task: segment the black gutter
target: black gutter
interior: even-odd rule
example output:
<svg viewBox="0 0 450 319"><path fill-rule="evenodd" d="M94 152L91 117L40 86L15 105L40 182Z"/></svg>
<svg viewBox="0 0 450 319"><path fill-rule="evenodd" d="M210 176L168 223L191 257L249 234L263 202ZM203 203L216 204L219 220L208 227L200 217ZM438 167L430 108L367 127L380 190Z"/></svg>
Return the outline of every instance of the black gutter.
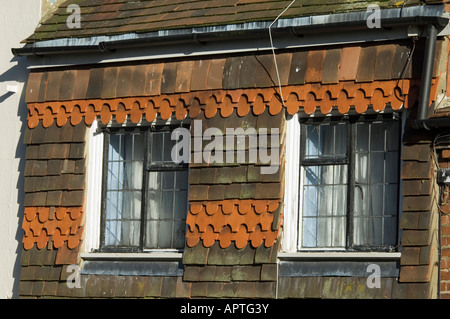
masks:
<svg viewBox="0 0 450 319"><path fill-rule="evenodd" d="M190 32L165 36L150 36L133 39L110 41L102 41L95 45L73 46L65 46L37 47L33 45L26 45L22 48L12 48L12 53L16 56L41 56L55 54L115 52L115 50L160 45L193 43L202 44L209 42L229 40L242 40L268 37L268 28L261 28L259 29L252 29L228 31L200 32ZM367 26L367 21L363 19L364 20L327 22L322 24L305 25L276 28L271 32L282 34L282 33L300 36L305 33L316 33L358 30L364 29L371 31ZM449 18L438 16L416 16L408 17L382 18L382 27L387 28L411 25L427 25L431 24L443 27L448 23Z"/></svg>

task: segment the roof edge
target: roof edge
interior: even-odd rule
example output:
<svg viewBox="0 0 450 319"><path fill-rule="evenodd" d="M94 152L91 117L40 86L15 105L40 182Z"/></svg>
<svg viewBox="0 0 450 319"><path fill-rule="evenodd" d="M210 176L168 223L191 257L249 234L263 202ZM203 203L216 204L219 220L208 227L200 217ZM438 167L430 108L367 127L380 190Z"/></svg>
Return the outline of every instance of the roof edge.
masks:
<svg viewBox="0 0 450 319"><path fill-rule="evenodd" d="M131 33L122 35L104 36L85 38L67 38L43 41L25 45L21 48L12 48L12 53L16 56L42 56L55 54L111 52L119 49L160 45L191 43L196 43L200 44L227 39L235 39L260 38L268 36L268 32L271 21L251 22L238 24L208 27L198 27L185 29L165 30L146 33ZM271 27L272 33L290 33L299 37L302 33L326 33L331 29L335 31L349 31L357 29L365 29L370 30L367 25L367 20L372 16L372 10L355 12L303 17L284 19L280 19ZM420 25L433 24L442 29L448 24L449 18L445 10L445 5L427 5L402 8L380 10L381 28L387 28L397 26Z"/></svg>

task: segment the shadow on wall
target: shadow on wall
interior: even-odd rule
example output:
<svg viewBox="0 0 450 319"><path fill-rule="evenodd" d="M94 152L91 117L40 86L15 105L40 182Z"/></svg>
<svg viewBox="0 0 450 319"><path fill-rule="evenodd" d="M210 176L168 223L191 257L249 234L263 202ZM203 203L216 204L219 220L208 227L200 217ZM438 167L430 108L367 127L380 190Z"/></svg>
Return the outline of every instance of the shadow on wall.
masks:
<svg viewBox="0 0 450 319"><path fill-rule="evenodd" d="M23 231L21 226L23 221L24 201L24 180L25 154L26 148L23 142L24 135L27 122L27 109L25 99L26 82L28 77L29 72L27 68L28 65L26 57L14 57L10 62L13 66L1 75L0 73L0 83L8 83L10 82L24 84L22 91L12 92L7 92L1 95L0 96L0 108L2 107L2 103L13 97L13 95L17 95L17 114L21 123L20 129L20 133L18 134L17 143L15 150L15 159L19 160L18 167L18 171L19 173L16 185L18 210L15 212L18 219L18 223L15 233L15 239L17 243L15 254L16 258L14 264L13 272L12 276L14 281L13 285L12 298L17 298L20 279L20 269L21 265L20 261L21 257Z"/></svg>

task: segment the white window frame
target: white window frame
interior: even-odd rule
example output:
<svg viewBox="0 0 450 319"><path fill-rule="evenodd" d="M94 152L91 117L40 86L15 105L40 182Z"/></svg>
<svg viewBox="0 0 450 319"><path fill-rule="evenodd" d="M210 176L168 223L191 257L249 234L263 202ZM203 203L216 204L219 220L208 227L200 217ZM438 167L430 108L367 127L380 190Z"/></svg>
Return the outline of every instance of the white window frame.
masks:
<svg viewBox="0 0 450 319"><path fill-rule="evenodd" d="M90 127L87 139L88 149L86 170L87 178L86 192L85 213L85 234L80 256L84 260L113 260L117 259L124 260L181 260L183 252L177 249L146 249L141 252L128 253L108 252L95 252L100 248L102 204L103 158L104 142L104 135L99 130L99 125L96 118ZM171 124L173 120L163 121L158 119L151 125Z"/></svg>
<svg viewBox="0 0 450 319"><path fill-rule="evenodd" d="M313 257L336 258L340 258L344 256L359 258L375 257L378 258L400 258L401 252L354 252L348 251L344 248L301 248L302 226L299 222L302 217L302 200L301 191L303 184L304 169L300 164L300 154L301 126L298 113L291 116L287 114L286 135L285 168L284 211L283 219L284 218L281 242L281 249L277 257L284 259L300 259ZM401 112L401 118L400 122L401 128L401 136L403 136L405 126L406 118L405 112ZM400 183L398 219L400 221L402 209L401 182ZM398 240L401 242L401 229ZM400 150L400 155L403 146L401 145Z"/></svg>

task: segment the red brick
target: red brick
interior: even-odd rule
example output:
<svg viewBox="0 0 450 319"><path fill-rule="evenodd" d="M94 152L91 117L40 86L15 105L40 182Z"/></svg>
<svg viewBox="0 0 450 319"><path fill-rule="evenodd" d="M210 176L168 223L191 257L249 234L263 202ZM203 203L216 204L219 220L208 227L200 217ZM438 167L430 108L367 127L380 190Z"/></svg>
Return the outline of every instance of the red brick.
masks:
<svg viewBox="0 0 450 319"><path fill-rule="evenodd" d="M442 158L449 159L450 159L450 150L442 150Z"/></svg>
<svg viewBox="0 0 450 319"><path fill-rule="evenodd" d="M450 235L450 226L443 226L441 230L441 235Z"/></svg>
<svg viewBox="0 0 450 319"><path fill-rule="evenodd" d="M446 270L448 271L441 271L441 280L450 280L450 271Z"/></svg>
<svg viewBox="0 0 450 319"><path fill-rule="evenodd" d="M450 248L442 248L441 253L441 257L445 258L446 257L450 258Z"/></svg>

